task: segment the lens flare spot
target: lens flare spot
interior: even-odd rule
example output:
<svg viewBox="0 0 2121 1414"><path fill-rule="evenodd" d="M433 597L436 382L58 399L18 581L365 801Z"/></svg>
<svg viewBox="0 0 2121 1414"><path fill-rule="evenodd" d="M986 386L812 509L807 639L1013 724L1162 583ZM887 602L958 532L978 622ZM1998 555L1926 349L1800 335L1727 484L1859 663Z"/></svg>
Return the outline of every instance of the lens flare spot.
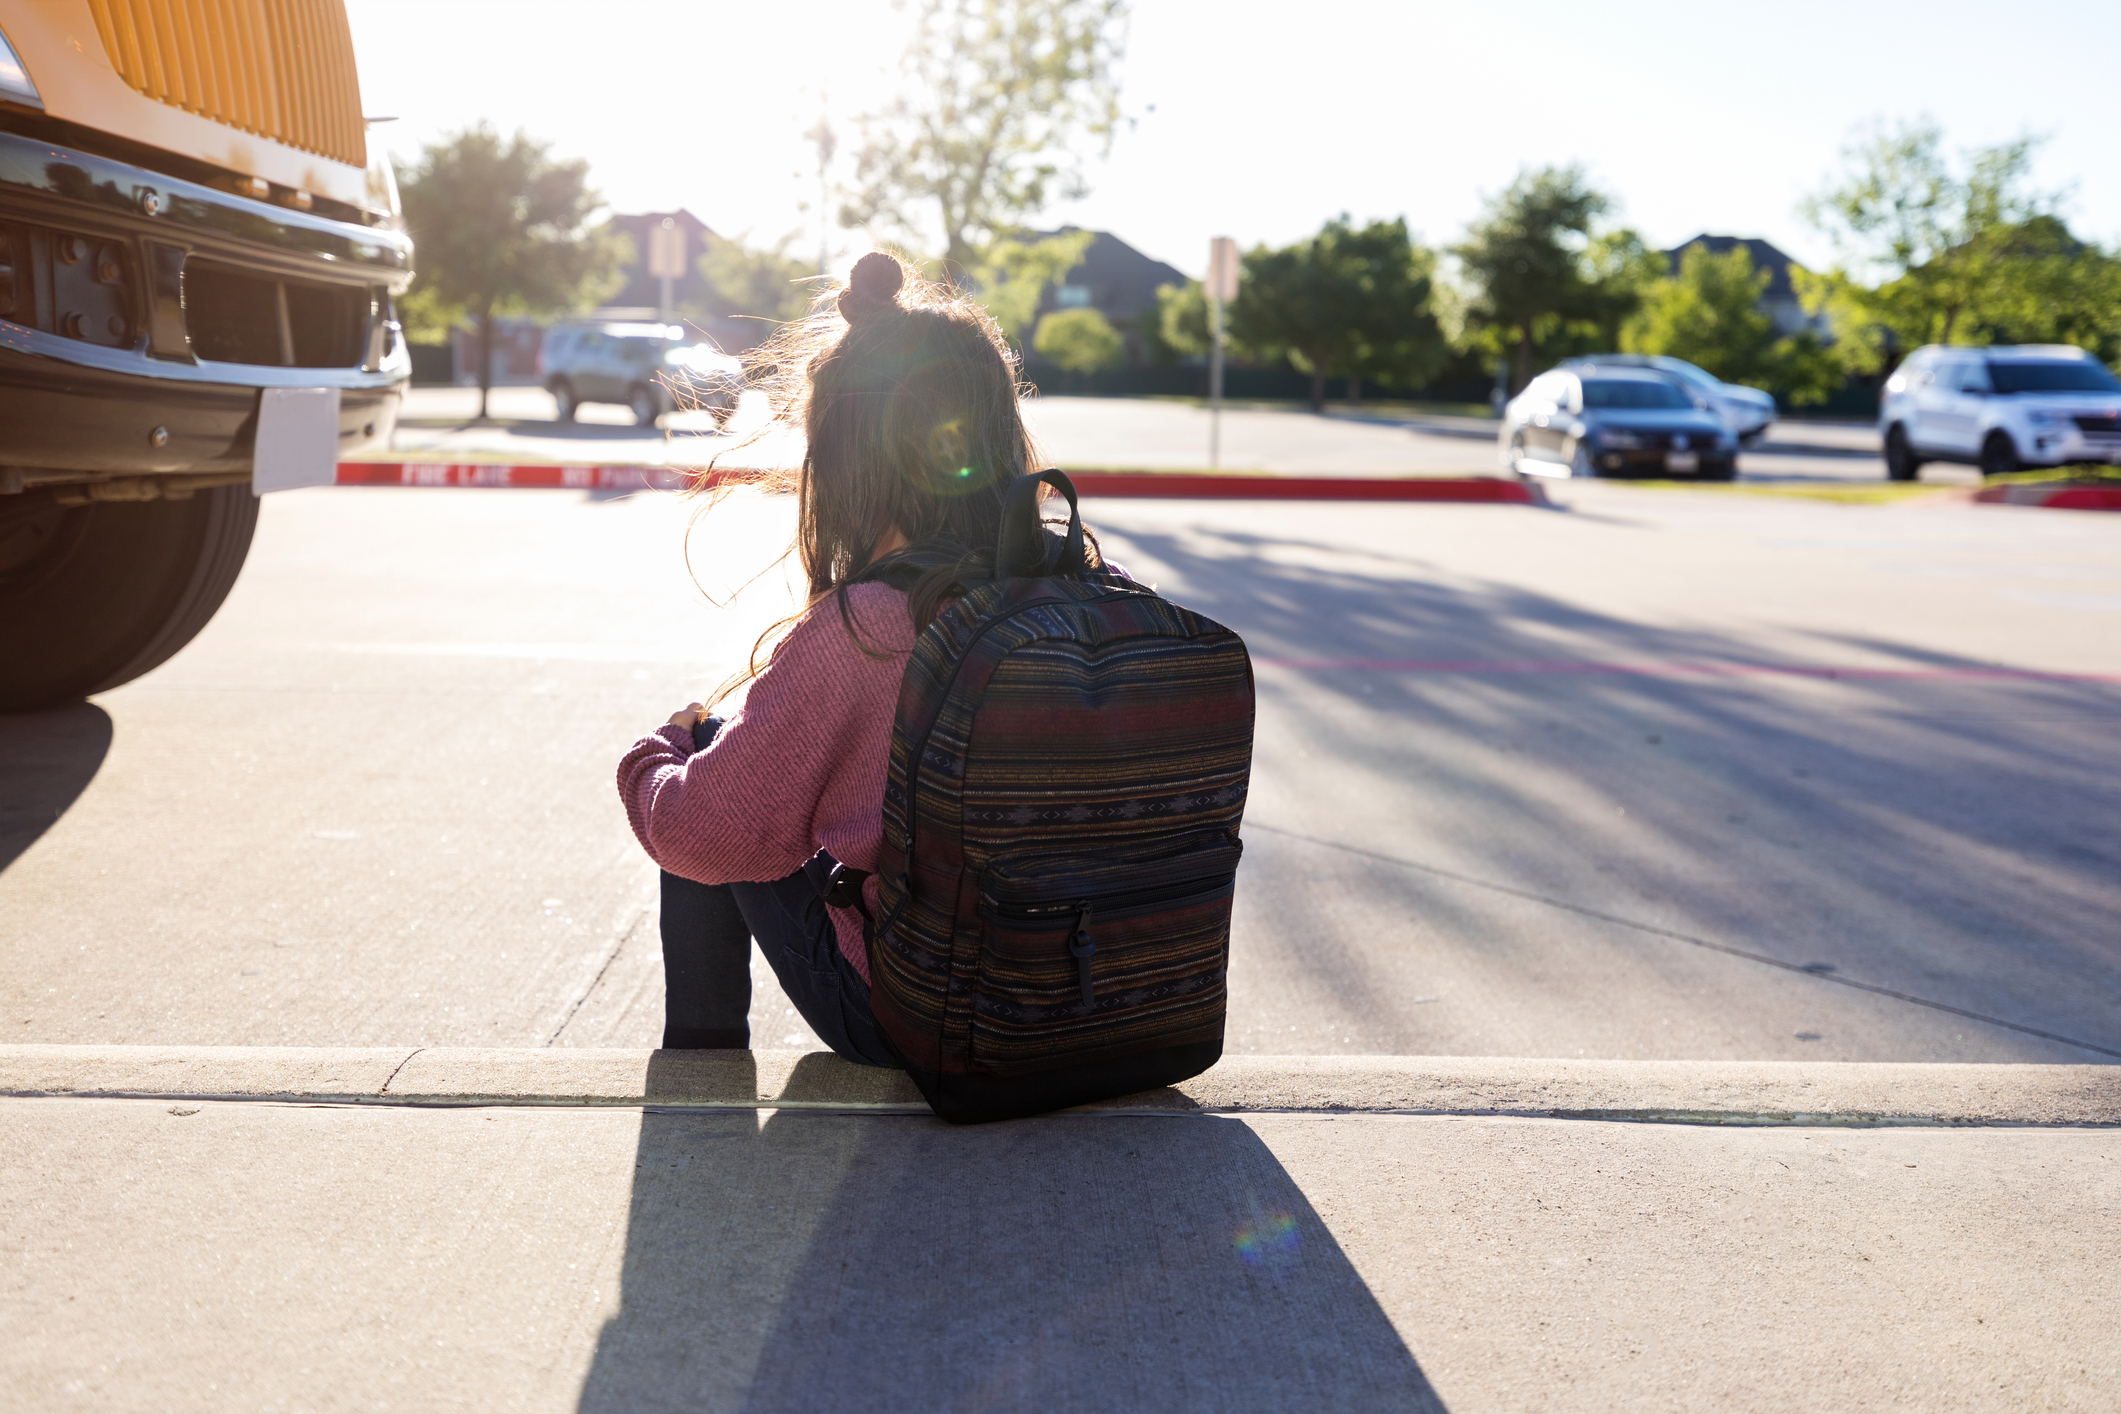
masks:
<svg viewBox="0 0 2121 1414"><path fill-rule="evenodd" d="M973 468L969 467L963 467L958 470L957 475L961 480L969 480L974 474Z"/></svg>
<svg viewBox="0 0 2121 1414"><path fill-rule="evenodd" d="M1286 1266L1295 1259L1300 1245L1300 1232L1295 1218L1286 1212L1257 1218L1239 1229L1233 1240L1239 1257L1247 1266L1272 1268Z"/></svg>

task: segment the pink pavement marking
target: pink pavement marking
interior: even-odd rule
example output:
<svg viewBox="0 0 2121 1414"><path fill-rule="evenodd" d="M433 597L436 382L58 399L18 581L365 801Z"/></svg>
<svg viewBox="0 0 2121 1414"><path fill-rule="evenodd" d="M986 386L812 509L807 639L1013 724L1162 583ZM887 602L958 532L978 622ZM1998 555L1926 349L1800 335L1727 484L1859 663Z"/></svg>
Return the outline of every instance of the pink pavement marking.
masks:
<svg viewBox="0 0 2121 1414"><path fill-rule="evenodd" d="M2121 683L2121 674L2073 673L1976 666L1909 669L1790 664L1649 662L1642 663L1524 660L1459 660L1255 657L1257 665L1308 671L1340 670L1477 675L1539 674L1674 677L1795 677L1821 679Z"/></svg>

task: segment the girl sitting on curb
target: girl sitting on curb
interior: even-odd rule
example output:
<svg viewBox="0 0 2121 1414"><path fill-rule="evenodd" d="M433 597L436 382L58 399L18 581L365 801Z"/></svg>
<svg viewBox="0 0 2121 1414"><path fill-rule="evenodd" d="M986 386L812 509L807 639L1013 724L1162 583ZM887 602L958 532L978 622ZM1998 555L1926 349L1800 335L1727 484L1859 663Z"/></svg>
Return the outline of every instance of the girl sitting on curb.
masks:
<svg viewBox="0 0 2121 1414"><path fill-rule="evenodd" d="M808 578L808 603L752 676L745 702L725 722L694 702L633 746L620 763L617 784L636 838L662 868L661 931L666 973L665 1049L748 1047L750 943L754 938L805 1022L839 1055L862 1064L898 1066L872 1015L863 919L857 909L828 906L805 868L821 850L854 869L876 869L894 716L902 676L916 636L970 581L991 577L1005 487L1039 464L1021 416L1012 359L992 318L965 297L926 281L891 255L871 252L856 264L844 291L767 344L753 362L779 381L777 421L802 428L808 448L796 482L798 525L793 548ZM886 556L922 568L905 592L860 576ZM869 878L863 895L874 915L877 883Z"/></svg>

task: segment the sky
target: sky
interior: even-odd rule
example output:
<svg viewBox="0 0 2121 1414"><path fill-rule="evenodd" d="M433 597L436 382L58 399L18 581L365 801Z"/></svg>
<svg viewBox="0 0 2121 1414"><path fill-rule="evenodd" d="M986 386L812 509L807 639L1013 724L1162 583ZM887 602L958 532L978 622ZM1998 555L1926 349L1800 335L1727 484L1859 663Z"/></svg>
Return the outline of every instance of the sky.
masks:
<svg viewBox="0 0 2121 1414"><path fill-rule="evenodd" d="M1126 121L1106 157L1087 162L1088 194L1032 222L1101 228L1197 277L1213 235L1278 245L1306 236L1332 216L1405 217L1420 239L1447 246L1521 168L1580 161L1616 203L1613 216L1662 248L1704 232L1766 238L1809 265L1829 265L1833 250L1797 210L1840 169L1842 149L1868 124L1932 117L1953 152L2036 135L2035 185L2065 193L2062 210L2079 236L2121 245L2121 157L2114 72L2121 52L2121 3L1787 0L1762 6L1610 0L1606 4L1203 0L1135 0L1120 81ZM768 243L791 234L804 254L828 238L835 266L868 247L861 233L819 228L817 156L804 136L824 113L841 137L836 177L850 177L857 116L891 95L911 13L885 0L572 0L348 0L366 112L399 119L371 131L398 156L481 120L551 141L557 154L588 159L592 180L615 211L689 209L720 233Z"/></svg>

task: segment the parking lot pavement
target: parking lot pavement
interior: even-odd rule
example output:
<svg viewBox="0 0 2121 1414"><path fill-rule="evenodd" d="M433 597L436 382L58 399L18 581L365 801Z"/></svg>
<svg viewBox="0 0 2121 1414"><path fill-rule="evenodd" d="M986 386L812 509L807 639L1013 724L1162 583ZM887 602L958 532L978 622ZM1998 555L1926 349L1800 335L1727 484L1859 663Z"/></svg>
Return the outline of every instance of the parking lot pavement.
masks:
<svg viewBox="0 0 2121 1414"><path fill-rule="evenodd" d="M1592 485L1568 490L1567 511L1357 517L1315 506L1223 511L1174 503L1099 507L1098 520L1129 568L1245 632L1260 670L1262 751L1247 819L1248 869L1234 969L1245 994L1309 1013L1306 1022L1248 1009L1236 1034L1245 1049L1275 1050L1272 1026L1324 1029L1349 1050L1611 1055L2065 1059L2058 1036L2121 1052L2121 944L2106 921L2121 903L2109 803L2121 758L2114 746L2118 527L2104 517L1987 519L1981 510L1813 506ZM2099 677L1992 678L1996 666ZM1967 1011L2048 1033L2047 1038L1970 1021Z"/></svg>
<svg viewBox="0 0 2121 1414"><path fill-rule="evenodd" d="M1887 480L1879 432L1874 424L1785 418L1774 423L1760 444L1741 453L1741 480L1771 482L1847 481L1882 483ZM1977 468L1933 463L1923 469L1923 481L1943 485L1975 485L1981 480Z"/></svg>
<svg viewBox="0 0 2121 1414"><path fill-rule="evenodd" d="M2121 698L2121 518L1963 505L1847 506L1593 484L1563 488L1561 508L1107 501L1089 507L1113 554L1139 576L1243 632L1257 660L1261 725L1233 952L1230 1048L1243 1052L1896 1060L2097 1060L2121 1055L2121 874L2112 827ZM648 1046L658 1034L661 985L652 871L625 830L610 779L624 745L727 675L784 601L764 584L723 614L700 596L747 582L789 531L787 503L737 496L692 526L699 505L652 494L339 489L270 497L244 578L202 639L153 675L71 711L0 720L0 949L0 1016L15 1042ZM813 1044L768 978L753 1013L760 1045Z"/></svg>
<svg viewBox="0 0 2121 1414"><path fill-rule="evenodd" d="M803 1110L774 1103L831 1058L761 1056L730 1107L592 1104L405 1105L66 1097L0 1099L0 1196L13 1222L11 1276L0 1296L0 1396L20 1409L704 1410L943 1409L1666 1411L1831 1408L2108 1410L2121 1370L2121 1338L2111 1317L2112 1213L2121 1195L2121 1131L2109 1128L1701 1125L1487 1115L1336 1113L1331 1092L1280 1113L1069 1114L962 1130L919 1115L828 1108L828 1081ZM322 1052L194 1054L201 1077L301 1068L323 1078ZM1800 1067L1799 1089L1837 1089L1849 1067ZM468 1075L498 1058L427 1053L440 1072ZM518 1078L567 1063L537 1051L499 1064ZM23 1048L0 1048L12 1090Z"/></svg>
<svg viewBox="0 0 2121 1414"><path fill-rule="evenodd" d="M552 397L539 388L505 388L492 391L493 426L467 426L477 409L476 389L418 388L411 390L393 446L398 452L505 454L519 459L694 464L732 449L767 417L765 405L753 394L721 437L705 414L676 414L659 430L637 428L626 409L596 405L583 408L575 425L556 423ZM1348 476L1500 474L1493 419L1335 405L1323 416L1293 406L1232 405L1223 413L1221 465L1227 470ZM1210 413L1188 400L1041 396L1026 402L1027 421L1051 463L1064 466L1196 471L1208 466ZM1762 445L1741 457L1743 479L1765 481L1884 481L1877 431L1871 425L1784 419ZM745 447L742 461L781 466L800 456L792 443L777 441ZM1931 465L1923 477L1940 484L1979 481L1973 469Z"/></svg>
<svg viewBox="0 0 2121 1414"><path fill-rule="evenodd" d="M754 438L771 418L763 394L746 394L725 428L718 430L710 414L690 411L666 416L657 428L640 427L626 408L601 404L581 405L573 423L558 422L554 398L540 387L507 387L489 391L489 423L477 423L478 390L452 387L416 387L408 390L388 452L446 459L452 456L507 457L522 463L704 465L720 454L742 448L744 465L773 467L799 462L800 455L784 437Z"/></svg>

